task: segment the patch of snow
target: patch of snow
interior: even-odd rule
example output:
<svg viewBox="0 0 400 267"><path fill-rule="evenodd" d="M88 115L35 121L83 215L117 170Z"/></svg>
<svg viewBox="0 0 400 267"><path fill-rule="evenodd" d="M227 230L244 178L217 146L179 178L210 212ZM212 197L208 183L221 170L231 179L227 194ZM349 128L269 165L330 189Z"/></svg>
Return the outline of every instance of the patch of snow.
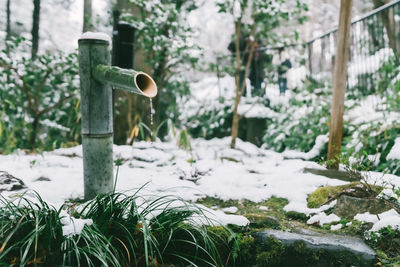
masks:
<svg viewBox="0 0 400 267"><path fill-rule="evenodd" d="M366 213L363 213L355 215L353 219L362 222L366 222L375 223L379 221L378 216L374 214L370 214L369 212L364 212Z"/></svg>
<svg viewBox="0 0 400 267"><path fill-rule="evenodd" d="M89 226L93 224L93 220L91 219L78 219L71 216L66 212L61 210L60 214L61 222L63 225L62 227L63 235L66 236L80 235L85 225Z"/></svg>
<svg viewBox="0 0 400 267"><path fill-rule="evenodd" d="M387 159L395 159L400 160L400 137L398 137L395 139L395 143L387 156Z"/></svg>
<svg viewBox="0 0 400 267"><path fill-rule="evenodd" d="M44 155L54 155L70 157L81 157L82 159L82 145L77 145L79 146L76 146L68 148L60 148L55 150L51 152L45 152Z"/></svg>
<svg viewBox="0 0 400 267"><path fill-rule="evenodd" d="M373 227L369 230L372 232L378 231L382 228L389 226L390 226L394 229L400 229L400 214L399 214L393 209L390 210L377 215L370 214L369 212L358 214L354 217L354 220L357 220L363 222L368 222L373 223Z"/></svg>
<svg viewBox="0 0 400 267"><path fill-rule="evenodd" d="M303 172L306 167L318 167L318 163L300 160L288 160L283 158L281 154L272 151L259 148L253 144L237 139L237 149L230 149L230 137L216 138L210 140L198 139L191 140L192 149L191 153L179 148L174 140L167 143L157 142L135 142L133 146L113 146L114 158L123 158L123 163L119 168L119 173L117 183L117 191L122 191L129 195L134 193L136 189L146 185L140 193L149 195L176 195L183 199L192 201L209 196L227 200L231 199L235 200L246 199L257 203L268 199L273 196L288 199L289 203L284 207L284 211L295 211L306 214L316 213L330 207L333 203L319 209L311 209L307 207L307 196L321 186L333 186L346 184L347 182ZM23 181L27 187L36 191L47 201L55 207L61 206L65 200L83 197L83 179L82 146L59 149L41 154L32 154L18 153L7 155L0 155L0 170L4 170ZM52 181L40 182L34 181L39 177L48 177ZM234 158L237 162L223 160L224 156ZM397 176L386 175L384 179L392 177L394 181L399 180ZM188 161L192 157L195 161Z"/></svg>
<svg viewBox="0 0 400 267"><path fill-rule="evenodd" d="M339 223L340 224L332 225L331 225L330 229L331 231L335 231L341 229L343 225Z"/></svg>
<svg viewBox="0 0 400 267"><path fill-rule="evenodd" d="M306 78L307 72L308 72L305 66L300 66L296 68L290 68L287 72L287 85L289 89L302 88L303 84L304 86L303 82Z"/></svg>
<svg viewBox="0 0 400 267"><path fill-rule="evenodd" d="M385 188L379 193L378 198L388 199L392 198L397 199L398 197L393 191L393 189L389 188Z"/></svg>
<svg viewBox="0 0 400 267"><path fill-rule="evenodd" d="M306 152L296 151L290 150L286 150L281 154L285 157L290 159L291 158L298 158L302 159L309 160L318 156L323 148L329 140L329 139L328 135L318 135L316 139L315 144L310 151Z"/></svg>
<svg viewBox="0 0 400 267"><path fill-rule="evenodd" d="M111 39L109 35L105 33L101 32L84 32L79 38L79 40L98 40L105 41L109 43L111 43Z"/></svg>
<svg viewBox="0 0 400 267"><path fill-rule="evenodd" d="M194 216L191 219L192 223L203 225L223 225L225 226L229 224L241 226L245 226L249 224L251 222L245 217L240 215L236 215L226 214L223 211L219 210L213 210L206 207L198 204L197 206L202 209L207 218L206 221L204 217Z"/></svg>
<svg viewBox="0 0 400 267"><path fill-rule="evenodd" d="M325 211L329 209L334 207L336 205L337 201L338 200L334 200L327 204L322 206L317 209L319 213L320 212Z"/></svg>
<svg viewBox="0 0 400 267"><path fill-rule="evenodd" d="M268 211L269 210L268 207L264 206L260 206L259 209L260 210L264 211Z"/></svg>
<svg viewBox="0 0 400 267"><path fill-rule="evenodd" d="M246 118L269 118L276 117L277 113L264 105L259 103L247 104L248 103L243 103L239 105L238 110L238 114L243 116Z"/></svg>
<svg viewBox="0 0 400 267"><path fill-rule="evenodd" d="M221 209L223 212L228 213L234 214L235 213L238 211L238 208L234 206L230 207L229 207Z"/></svg>
<svg viewBox="0 0 400 267"><path fill-rule="evenodd" d="M233 4L233 14L235 21L241 18L242 16L242 11L241 13L242 8L241 7L241 3L238 1L234 1Z"/></svg>
<svg viewBox="0 0 400 267"><path fill-rule="evenodd" d="M374 224L370 231L378 231L382 228L389 226L393 227L392 228L397 230L400 229L400 215L393 209L392 209L388 211L380 214L380 220Z"/></svg>
<svg viewBox="0 0 400 267"><path fill-rule="evenodd" d="M340 221L340 217L332 213L333 214L328 215L327 216L325 212L321 212L321 213L315 215L310 218L307 222L307 224L311 224L318 223L322 226L322 225Z"/></svg>

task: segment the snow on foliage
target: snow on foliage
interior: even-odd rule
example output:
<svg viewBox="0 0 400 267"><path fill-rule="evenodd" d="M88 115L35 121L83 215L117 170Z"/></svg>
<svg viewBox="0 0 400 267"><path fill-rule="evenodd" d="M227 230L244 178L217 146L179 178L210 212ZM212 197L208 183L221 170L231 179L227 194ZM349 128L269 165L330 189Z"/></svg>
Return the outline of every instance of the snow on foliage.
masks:
<svg viewBox="0 0 400 267"><path fill-rule="evenodd" d="M387 159L396 159L400 160L400 137L399 137L395 139L395 143L387 156Z"/></svg>

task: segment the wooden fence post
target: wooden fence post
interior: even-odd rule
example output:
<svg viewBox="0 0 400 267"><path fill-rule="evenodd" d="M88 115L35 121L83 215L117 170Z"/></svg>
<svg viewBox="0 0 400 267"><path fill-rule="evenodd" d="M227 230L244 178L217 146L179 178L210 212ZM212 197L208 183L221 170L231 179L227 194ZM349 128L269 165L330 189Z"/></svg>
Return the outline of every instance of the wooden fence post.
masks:
<svg viewBox="0 0 400 267"><path fill-rule="evenodd" d="M351 19L352 0L341 0L338 31L338 39L334 73L333 80L334 84L332 101L330 126L328 150L328 162L330 163L328 167L334 169L338 169L339 165L339 161L342 138L344 103L346 85L347 67L349 52L348 50L350 33Z"/></svg>

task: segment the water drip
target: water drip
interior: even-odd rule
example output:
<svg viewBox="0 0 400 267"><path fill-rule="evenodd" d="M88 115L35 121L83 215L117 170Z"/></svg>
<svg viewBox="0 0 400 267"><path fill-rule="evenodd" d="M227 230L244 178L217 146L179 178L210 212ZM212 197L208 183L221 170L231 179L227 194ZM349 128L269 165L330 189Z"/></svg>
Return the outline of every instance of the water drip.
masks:
<svg viewBox="0 0 400 267"><path fill-rule="evenodd" d="M152 102L152 98L148 98L150 99L150 122L152 126L153 124L153 117L155 113L155 109L153 107Z"/></svg>

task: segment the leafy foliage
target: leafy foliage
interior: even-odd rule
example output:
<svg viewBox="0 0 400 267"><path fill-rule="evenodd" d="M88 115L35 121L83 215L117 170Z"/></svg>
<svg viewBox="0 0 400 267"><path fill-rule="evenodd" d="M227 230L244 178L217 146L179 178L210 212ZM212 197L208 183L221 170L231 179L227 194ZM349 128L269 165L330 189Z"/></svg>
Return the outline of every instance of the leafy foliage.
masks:
<svg viewBox="0 0 400 267"><path fill-rule="evenodd" d="M52 54L41 54L33 62L29 55L30 43L23 38L18 38L8 42L9 50L0 52L0 99L4 100L0 114L0 142L7 145L0 147L0 152L9 152L17 148L42 149L52 149L78 141L80 131L79 114L79 100L78 96L79 84L77 57L76 53L66 54L59 52Z"/></svg>
<svg viewBox="0 0 400 267"><path fill-rule="evenodd" d="M208 139L215 138L213 137L221 138L229 135L231 126L232 118L232 102L227 99L221 98L219 104L214 108L206 108L194 116L189 117L186 122L190 134L194 137L202 137Z"/></svg>
<svg viewBox="0 0 400 267"><path fill-rule="evenodd" d="M242 24L242 34L245 35L252 34L256 40L261 41L264 45L280 43L282 39L282 35L274 30L286 22L295 20L300 24L306 20L306 16L304 16L303 12L308 10L307 4L303 1L298 0L294 1L278 0L271 1L257 0L253 1L243 0L234 1L224 0L220 0L217 4L219 8L219 12L232 14L237 22L239 19ZM293 37L298 38L297 33ZM254 31L251 30L254 26Z"/></svg>
<svg viewBox="0 0 400 267"><path fill-rule="evenodd" d="M297 5L289 9L286 0L267 1L259 0L250 1L246 0L231 1L227 0L222 0L216 3L221 13L227 13L232 15L235 27L235 31L233 37L234 41L230 44L229 48L235 56L235 96L231 132L232 139L231 144L231 148L235 147L237 137L239 130L239 123L238 108L241 98L245 91L246 86L244 81L249 75L250 68L253 58L254 51L259 44L267 44L276 43L278 39L274 29L280 26L283 21L287 21L302 14L303 9L307 9L307 5L303 4L298 0Z"/></svg>
<svg viewBox="0 0 400 267"><path fill-rule="evenodd" d="M225 266L218 250L219 247L229 250L228 241L234 244L235 235L225 228L219 230L199 225L199 221L210 224L203 211L196 206L175 198L167 197L143 198L136 193L130 196L119 193L112 193L99 196L85 204L79 212L71 210L75 217L92 220L93 224L85 224L81 233L67 235L63 232L64 222L62 217L63 207L57 210L42 200L38 194L34 200L25 196L13 202L1 198L0 217L0 265L17 266L15 265L43 264L50 266L162 266L172 264L176 266ZM225 232L224 236L217 236L221 231ZM231 257L224 251L226 257Z"/></svg>
<svg viewBox="0 0 400 267"><path fill-rule="evenodd" d="M291 99L289 107L277 107L280 116L273 118L272 122L269 126L264 137L264 141L267 145L269 147L279 152L289 149L295 150L308 151L313 147L317 136L326 134L329 132L329 128L327 120L327 115L329 114L330 104L326 96L320 97L313 97L309 98L305 95Z"/></svg>
<svg viewBox="0 0 400 267"><path fill-rule="evenodd" d="M182 71L190 70L195 68L201 54L199 46L195 44L193 37L195 32L185 23L186 15L196 7L195 1L183 1L179 0L161 1L129 0L133 5L139 9L139 17L135 17L128 13L124 13L121 19L135 25L137 29L136 45L138 49L142 50L145 55L145 60L148 67L157 84L159 91L157 96L153 101L156 112L155 121L157 125L169 118L173 120L177 117L176 98L177 96L189 93L188 82ZM165 136L167 129L164 127L159 133L160 138Z"/></svg>
<svg viewBox="0 0 400 267"><path fill-rule="evenodd" d="M400 238L400 231L397 229L392 228L390 225L380 229L379 231L375 232L366 232L366 240L367 238L369 244L375 248L379 249L383 251L390 257L395 257L397 258L400 252L400 247L398 243L398 239Z"/></svg>

